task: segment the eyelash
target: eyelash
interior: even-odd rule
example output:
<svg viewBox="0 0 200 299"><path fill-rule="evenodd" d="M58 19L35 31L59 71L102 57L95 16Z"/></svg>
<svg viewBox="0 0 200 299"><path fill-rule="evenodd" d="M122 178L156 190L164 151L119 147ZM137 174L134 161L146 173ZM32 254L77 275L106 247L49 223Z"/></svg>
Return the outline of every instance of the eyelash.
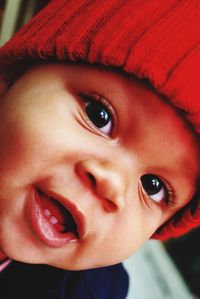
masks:
<svg viewBox="0 0 200 299"><path fill-rule="evenodd" d="M83 93L79 94L79 96L83 101L84 103L91 102L96 102L102 105L108 111L111 118L112 124L112 130L111 134L107 135L100 131L92 122L87 115L86 112L84 113L88 123L94 128L100 132L100 134L108 138L113 136L113 131L115 131L117 126L118 121L117 120L117 116L115 111L110 103L102 96L97 94L91 93Z"/></svg>
<svg viewBox="0 0 200 299"><path fill-rule="evenodd" d="M169 207L170 206L174 206L176 203L176 196L174 191L167 181L162 179L162 181L166 189L167 193L166 205Z"/></svg>
<svg viewBox="0 0 200 299"><path fill-rule="evenodd" d="M166 189L167 193L167 200L166 204L168 207L171 206L175 206L177 202L176 200L177 196L176 195L175 188L165 179L161 177L160 178L162 181Z"/></svg>

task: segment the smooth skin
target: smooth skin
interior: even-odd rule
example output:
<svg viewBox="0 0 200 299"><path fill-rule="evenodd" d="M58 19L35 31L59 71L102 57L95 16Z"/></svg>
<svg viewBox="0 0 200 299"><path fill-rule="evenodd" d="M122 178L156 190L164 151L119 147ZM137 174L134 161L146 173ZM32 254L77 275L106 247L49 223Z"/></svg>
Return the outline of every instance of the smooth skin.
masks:
<svg viewBox="0 0 200 299"><path fill-rule="evenodd" d="M83 269L110 265L121 261L135 252L165 222L177 211L188 203L194 195L199 174L198 142L187 124L174 109L153 91L135 78L102 68L76 64L63 64L49 63L33 67L17 80L15 84L5 92L0 101L0 246L2 254L17 260L30 263L42 263L66 269ZM34 231L27 215L27 206L32 193L38 188L57 194L73 202L84 215L86 233L82 239L56 248L47 245ZM148 190L148 175L146 184L140 179L149 174L154 176L162 187L152 194ZM95 119L91 117L91 111L103 110L106 125L95 125Z"/></svg>

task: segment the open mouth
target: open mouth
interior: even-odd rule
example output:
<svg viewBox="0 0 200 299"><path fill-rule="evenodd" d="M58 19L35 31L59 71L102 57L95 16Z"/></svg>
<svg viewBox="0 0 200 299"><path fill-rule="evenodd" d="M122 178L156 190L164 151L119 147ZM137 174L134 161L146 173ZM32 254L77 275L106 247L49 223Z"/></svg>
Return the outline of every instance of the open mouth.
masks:
<svg viewBox="0 0 200 299"><path fill-rule="evenodd" d="M78 239L78 234L77 227L76 223L71 213L59 202L56 199L49 196L45 194L41 191L38 191L40 195L42 205L44 210L43 212L45 216L53 226L59 233L73 233Z"/></svg>
<svg viewBox="0 0 200 299"><path fill-rule="evenodd" d="M51 247L60 247L67 244L80 240L84 236L85 232L85 218L83 215L72 202L67 199L54 194L48 194L40 189L36 189L33 194L32 200L28 201L27 219L31 226L34 233L42 242Z"/></svg>

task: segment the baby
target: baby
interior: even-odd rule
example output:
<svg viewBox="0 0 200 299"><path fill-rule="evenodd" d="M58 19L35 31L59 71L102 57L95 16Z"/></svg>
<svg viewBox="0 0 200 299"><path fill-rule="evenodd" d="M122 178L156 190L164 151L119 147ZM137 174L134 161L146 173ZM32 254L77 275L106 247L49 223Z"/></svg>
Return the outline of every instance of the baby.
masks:
<svg viewBox="0 0 200 299"><path fill-rule="evenodd" d="M198 26L198 13L200 9L185 1L100 1L54 0L49 4L0 49L1 81L0 122L0 238L1 261L11 259L30 264L44 264L67 270L80 270L115 265L134 253L149 238L165 239L177 236L200 224L199 205L199 147L200 113L198 64L200 56ZM190 31L190 37L185 33Z"/></svg>

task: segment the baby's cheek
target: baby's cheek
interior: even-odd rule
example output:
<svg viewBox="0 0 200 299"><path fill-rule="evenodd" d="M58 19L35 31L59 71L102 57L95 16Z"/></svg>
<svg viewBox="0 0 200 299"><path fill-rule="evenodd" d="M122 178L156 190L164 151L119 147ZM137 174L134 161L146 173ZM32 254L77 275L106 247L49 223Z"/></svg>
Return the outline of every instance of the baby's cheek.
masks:
<svg viewBox="0 0 200 299"><path fill-rule="evenodd" d="M111 248L115 248L116 257L122 260L128 257L137 251L152 235L160 225L162 218L162 214L160 209L152 210L151 211L145 206L138 202L131 206L127 206L122 216L118 221L116 219L116 224L111 227L111 233L112 239L110 243L111 244ZM116 245L112 247L112 244Z"/></svg>
<svg viewBox="0 0 200 299"><path fill-rule="evenodd" d="M10 180L13 184L18 185L21 180L25 182L31 179L37 170L39 166L39 162L40 156L38 151L37 142L33 135L31 135L28 129L25 124L15 122L9 124L4 131L0 136L0 158L1 172L4 176L4 179Z"/></svg>

